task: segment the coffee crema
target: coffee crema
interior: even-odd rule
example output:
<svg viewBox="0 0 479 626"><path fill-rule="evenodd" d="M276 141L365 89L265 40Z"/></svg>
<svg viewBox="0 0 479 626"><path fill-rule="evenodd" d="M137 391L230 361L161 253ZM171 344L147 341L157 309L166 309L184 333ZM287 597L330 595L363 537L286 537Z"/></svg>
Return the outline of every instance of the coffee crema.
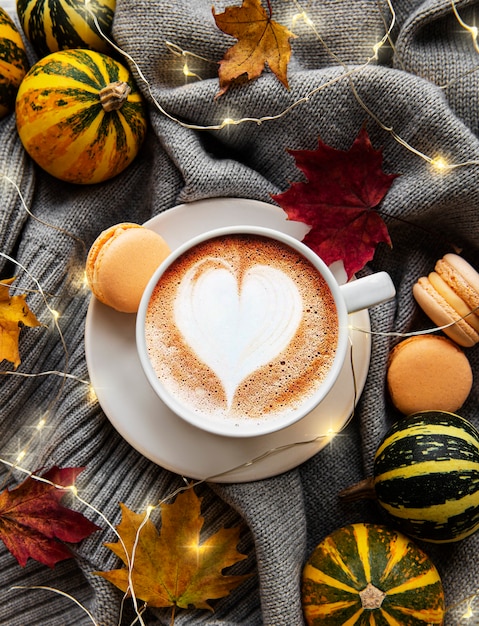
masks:
<svg viewBox="0 0 479 626"><path fill-rule="evenodd" d="M146 312L145 337L149 359L161 383L175 399L195 413L207 417L233 420L252 419L261 420L285 415L297 409L318 390L329 372L335 357L339 333L335 301L327 283L315 267L297 251L277 240L254 234L230 234L203 241L184 253L167 268L153 290Z"/></svg>

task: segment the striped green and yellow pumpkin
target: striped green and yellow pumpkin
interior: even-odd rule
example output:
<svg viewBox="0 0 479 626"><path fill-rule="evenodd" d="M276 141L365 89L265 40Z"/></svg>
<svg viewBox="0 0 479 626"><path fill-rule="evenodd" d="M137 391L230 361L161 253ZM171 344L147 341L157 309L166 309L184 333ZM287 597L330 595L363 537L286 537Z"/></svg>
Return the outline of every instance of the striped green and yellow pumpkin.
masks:
<svg viewBox="0 0 479 626"><path fill-rule="evenodd" d="M22 38L12 19L6 11L0 7L0 118L2 118L10 112L14 110L17 90L29 67L26 51Z"/></svg>
<svg viewBox="0 0 479 626"><path fill-rule="evenodd" d="M402 531L414 537L432 542L441 543L456 541L468 536L479 529L479 433L469 421L457 415L439 411L425 411L403 418L391 427L376 451L374 465L374 489L378 502Z"/></svg>
<svg viewBox="0 0 479 626"><path fill-rule="evenodd" d="M60 0L17 0L17 12L20 23L28 40L40 58L56 51L75 48L90 49L105 53L110 53L110 46L101 33L109 36L116 6L116 0ZM94 18L96 18L101 32L99 32Z"/></svg>
<svg viewBox="0 0 479 626"><path fill-rule="evenodd" d="M35 64L26 75L18 91L16 103L17 130L24 147L37 164L52 175L62 180L80 184L98 183L116 176L128 166L138 153L146 132L146 115L143 100L127 68L106 55L89 50L69 50L52 53Z"/></svg>
<svg viewBox="0 0 479 626"><path fill-rule="evenodd" d="M305 620L308 626L429 626L443 624L445 608L443 587L437 570L426 554L404 534L379 525L358 523L340 528L327 537L315 548L303 570L302 583L302 601Z"/></svg>

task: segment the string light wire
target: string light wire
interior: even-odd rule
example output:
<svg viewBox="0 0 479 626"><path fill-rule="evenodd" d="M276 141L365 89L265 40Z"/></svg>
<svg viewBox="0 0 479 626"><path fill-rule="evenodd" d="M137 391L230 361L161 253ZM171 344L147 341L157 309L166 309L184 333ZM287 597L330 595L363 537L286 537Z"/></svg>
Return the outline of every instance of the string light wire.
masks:
<svg viewBox="0 0 479 626"><path fill-rule="evenodd" d="M86 251L86 245L83 240L72 233L60 227L45 221L34 214L28 206L18 184L9 176L0 172L0 179L2 179L14 187L19 198L23 209L31 218L43 225L59 232L71 238L81 245L84 254Z"/></svg>
<svg viewBox="0 0 479 626"><path fill-rule="evenodd" d="M378 58L379 51L386 43L391 41L391 35L396 23L396 15L392 0L385 0L392 17L383 37L372 47L373 53L366 61L356 67L349 68L326 44L318 30L301 5L298 0L293 1L299 12L293 18L293 23L302 18L306 25L311 28L328 53L344 70L341 75L317 86L306 94L296 100L277 114L254 117L247 116L236 119L228 117L224 119L218 124L202 125L186 122L169 113L158 101L153 94L151 86L135 59L129 54L123 50L103 32L97 18L91 10L87 8L100 34L117 52L130 61L147 90L154 104L163 115L175 123L185 128L200 131L222 130L226 127L239 125L250 122L259 125L263 123L278 120L286 116L297 107L309 102L311 98L323 90L343 80L348 80L354 97L366 113L381 128L391 136L394 141L439 171L448 171L468 166L479 165L479 160L472 159L450 164L443 156L431 156L421 151L399 135L393 127L384 123L374 111L367 105L359 94L352 80L353 76L358 74ZM208 60L204 58L184 50L171 42L167 42L168 49L178 56L185 57L189 55ZM477 37L477 29L466 25L468 30ZM456 15L460 19L453 0L450 0ZM461 19L460 24L466 24Z"/></svg>
<svg viewBox="0 0 479 626"><path fill-rule="evenodd" d="M91 621L95 626L101 626L95 619L88 609L83 605L74 597L66 592L62 591L58 589L47 586L40 585L26 586L17 585L10 587L10 589L17 590L46 590L57 594L63 596L67 598L81 608L87 615Z"/></svg>
<svg viewBox="0 0 479 626"><path fill-rule="evenodd" d="M277 114L260 117L244 117L240 119L225 118L221 123L205 126L187 123L168 113L157 101L153 95L150 85L137 63L129 54L122 50L103 33L96 17L87 7L100 34L114 49L130 61L147 88L151 98L161 113L174 122L186 128L194 130L221 130L227 126L251 122L259 125L264 122L277 120L287 115L295 108L306 103L320 91L344 79L349 80L354 97L371 118L397 142L412 153L441 170L448 170L469 165L477 165L479 161L475 159L449 165L442 157L432 158L417 149L399 136L393 128L382 123L378 116L367 106L359 95L352 80L353 76L358 73L378 57L379 50L387 41L391 42L391 33L396 21L396 15L391 0L386 0L391 16L391 21L383 38L373 46L373 55L367 61L357 68L349 68L327 47L315 25L298 2L294 0L295 4L301 11L292 20L302 19L307 26L312 28L318 38L328 51L344 69L344 74L316 87ZM36 480L42 480L64 491L69 490L82 505L91 510L103 520L119 539L125 552L129 574L129 590L133 598L136 615L134 623L144 624L141 616L147 606L139 607L134 594L132 575L135 555L138 545L140 533L148 521L151 513L156 507L148 506L135 538L131 555L129 555L119 533L103 513L80 496L75 486L68 487L57 485L21 467L17 462L13 463L1 458L0 462L13 469L23 472ZM295 442L271 449L248 461L214 476L185 484L164 497L161 502L169 500L184 491L206 482L211 482L230 473L260 462L271 455L296 446L311 445L322 439L339 434L342 430L320 435L308 440ZM68 352L63 335L58 323L58 314L49 304L46 295L38 281L32 276L24 266L4 253L0 253L5 258L21 267L36 284L57 329L65 354L65 372L50 371L33 374L10 372L1 372L4 374L26 376L45 376L51 374L62 376L64 380L52 403L57 402L63 391L65 380L71 378L82 384L90 383L68 373ZM24 209L32 218L47 226L71 236L85 248L84 242L65 230L43 221L30 211L18 186L12 179L4 174L0 174L1 177L15 187ZM16 586L11 589L43 589L65 596L78 605L88 616L94 625L98 626L92 614L71 595L54 588L39 585L30 587ZM170 42L165 43L172 53L185 58L186 76L202 79L196 74L189 71L186 61L187 57L195 57L204 61L209 60L184 50ZM479 52L477 28L467 25L460 16L453 0L451 0L452 10L460 25L472 35L475 51ZM375 331L371 334L406 337L445 329L450 325L412 333L383 333ZM468 619L472 614L471 603L478 595L474 594L458 603L468 602L468 610L463 617ZM40 433L47 421L43 416L38 422L35 430ZM353 381L355 389L354 405L357 397L356 380L353 366ZM361 328L351 327L354 331L371 332ZM354 408L350 417L343 428L349 423L354 414Z"/></svg>
<svg viewBox="0 0 479 626"><path fill-rule="evenodd" d="M55 328L58 334L59 339L62 346L64 356L65 368L61 375L61 383L57 392L53 397L48 404L44 415L48 415L62 396L68 373L69 365L69 354L64 336L59 323L59 317L54 309L50 305L47 297L40 283L23 264L9 255L0 251L0 256L21 268L30 279L34 282L47 310L50 314ZM18 460L20 462L33 444L39 432L33 432L32 436L20 453Z"/></svg>
<svg viewBox="0 0 479 626"><path fill-rule="evenodd" d="M479 31L477 27L468 25L461 17L457 9L456 5L455 0L451 0L451 7L455 17L458 22L462 28L468 32L471 36L472 42L475 50L479 55L479 50L478 37Z"/></svg>

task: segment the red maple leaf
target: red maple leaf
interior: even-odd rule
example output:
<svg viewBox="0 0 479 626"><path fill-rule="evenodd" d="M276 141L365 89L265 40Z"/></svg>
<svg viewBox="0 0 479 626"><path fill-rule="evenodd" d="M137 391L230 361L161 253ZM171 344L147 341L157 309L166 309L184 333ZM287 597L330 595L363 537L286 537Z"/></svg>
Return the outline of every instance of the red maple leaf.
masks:
<svg viewBox="0 0 479 626"><path fill-rule="evenodd" d="M302 222L312 227L302 241L312 249L329 265L335 261L342 260L348 279L373 258L377 243L384 242L391 246L391 241L386 225L376 210L397 175L383 173L382 168L382 151L373 148L366 130L362 128L348 151L337 150L319 140L317 150L288 150L294 157L298 168L306 175L307 182L294 182L287 191L271 196L287 213L288 219Z"/></svg>
<svg viewBox="0 0 479 626"><path fill-rule="evenodd" d="M0 493L0 538L22 567L31 558L51 567L58 562L73 557L71 550L62 542L77 543L100 528L79 513L61 505L60 501L71 489L61 489L73 485L76 477L84 468L59 468L55 466L41 476L42 480L30 476L15 488Z"/></svg>

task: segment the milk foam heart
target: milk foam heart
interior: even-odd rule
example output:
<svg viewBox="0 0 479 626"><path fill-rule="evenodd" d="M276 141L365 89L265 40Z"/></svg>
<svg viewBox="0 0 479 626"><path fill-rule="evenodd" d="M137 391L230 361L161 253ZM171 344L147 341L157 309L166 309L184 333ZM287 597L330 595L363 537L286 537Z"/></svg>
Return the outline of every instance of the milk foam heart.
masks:
<svg viewBox="0 0 479 626"><path fill-rule="evenodd" d="M254 265L239 276L232 265L223 260L213 262L209 259L202 259L188 270L179 285L174 310L175 321L185 340L195 354L214 372L221 382L225 391L228 407L230 407L238 385L250 374L276 357L289 345L301 322L303 309L301 296L293 280L282 271L262 264Z"/></svg>
<svg viewBox="0 0 479 626"><path fill-rule="evenodd" d="M166 266L159 269L150 293L140 331L148 359L147 374L171 408L195 423L197 419L223 431L221 424L238 426L246 421L257 424L278 419L286 419L314 403L318 391L324 389L337 354L339 327L335 299L327 282L310 260L286 243L254 233L232 233L199 241L183 251Z"/></svg>

